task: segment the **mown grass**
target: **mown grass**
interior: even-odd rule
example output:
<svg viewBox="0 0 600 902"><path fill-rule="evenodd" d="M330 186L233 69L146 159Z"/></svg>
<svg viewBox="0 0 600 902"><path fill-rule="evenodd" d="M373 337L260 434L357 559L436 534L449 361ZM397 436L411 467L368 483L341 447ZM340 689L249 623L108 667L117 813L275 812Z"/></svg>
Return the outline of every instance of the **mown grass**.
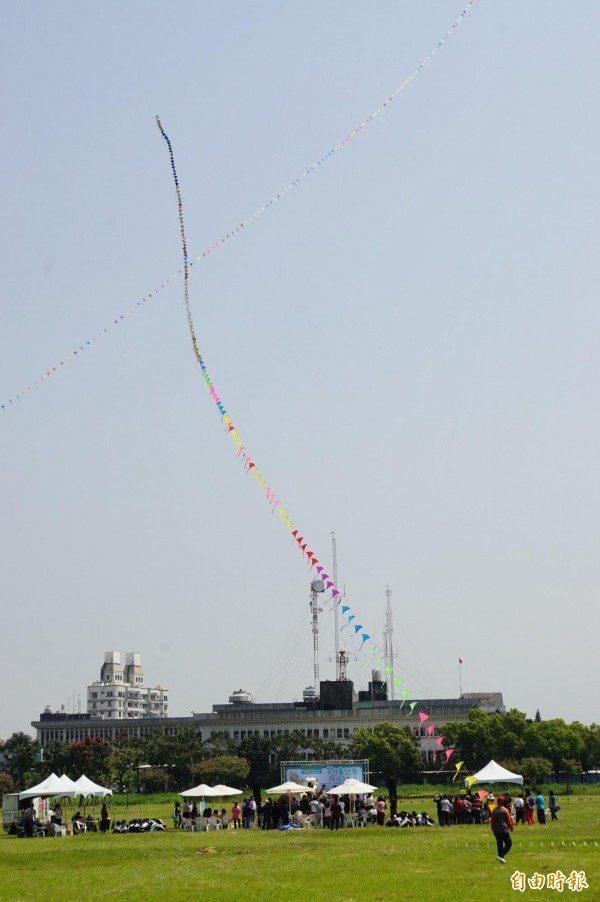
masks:
<svg viewBox="0 0 600 902"><path fill-rule="evenodd" d="M376 828L334 831L230 831L203 833L174 832L145 834L90 834L58 839L24 840L3 835L0 839L0 899L12 901L37 899L79 900L84 899L155 900L180 895L221 900L237 896L269 902L303 894L312 900L388 900L398 896L404 900L489 900L515 898L509 876L517 869L530 876L536 873L585 871L589 887L587 898L600 898L600 796L561 797L560 821L545 826L519 827L514 834L514 844L506 867L495 861L495 843L488 827L423 828L399 830ZM168 820L173 798L156 798L148 803L133 799L129 807L118 805L117 814L128 819L145 810ZM525 895L556 896L555 890L527 890ZM214 847L215 855L200 855L197 847ZM433 811L431 802L426 806L414 806Z"/></svg>

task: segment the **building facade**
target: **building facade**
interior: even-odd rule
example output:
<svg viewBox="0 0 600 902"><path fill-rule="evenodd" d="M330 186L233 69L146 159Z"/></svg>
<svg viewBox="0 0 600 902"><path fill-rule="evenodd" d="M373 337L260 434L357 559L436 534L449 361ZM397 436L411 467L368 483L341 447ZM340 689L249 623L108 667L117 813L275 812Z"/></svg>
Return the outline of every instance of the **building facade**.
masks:
<svg viewBox="0 0 600 902"><path fill-rule="evenodd" d="M140 653L131 652L125 653L125 664L121 664L121 653L116 651L107 651L100 673L100 679L87 687L87 713L95 718L120 721L153 718L166 718L168 714L168 690L161 685L151 688L145 685Z"/></svg>
<svg viewBox="0 0 600 902"><path fill-rule="evenodd" d="M373 730L378 723L387 722L410 729L419 739L424 759L428 763L434 761L439 748L438 739L446 722L467 722L471 710L477 707L487 711L504 710L502 693L471 693L468 698L417 700L411 712L411 700L355 700L353 692L345 707L323 707L321 700L308 699L302 702L278 703L256 703L250 694L240 690L232 694L228 704L214 704L210 713L194 713L187 717L156 717L151 715L131 718L98 716L89 710L87 715L54 714L46 710L33 725L42 748L50 741L72 742L88 736L111 740L119 736L140 737L157 730L175 733L180 726L193 726L204 742L219 733L225 733L235 740L243 740L253 735L265 738L297 731L304 733L307 738L332 739L343 745L350 745L355 733L362 729ZM427 713L428 719L422 723L420 713ZM309 750L306 754L307 761L312 757ZM335 692L331 703L336 704Z"/></svg>

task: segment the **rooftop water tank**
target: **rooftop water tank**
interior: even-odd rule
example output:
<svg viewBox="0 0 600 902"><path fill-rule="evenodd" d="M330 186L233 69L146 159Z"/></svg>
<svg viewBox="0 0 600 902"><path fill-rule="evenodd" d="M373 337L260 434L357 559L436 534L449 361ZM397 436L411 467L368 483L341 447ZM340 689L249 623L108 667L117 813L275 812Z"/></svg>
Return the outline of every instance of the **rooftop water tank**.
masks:
<svg viewBox="0 0 600 902"><path fill-rule="evenodd" d="M319 695L315 687L310 686L303 689L303 699L305 702L314 701L318 700Z"/></svg>
<svg viewBox="0 0 600 902"><path fill-rule="evenodd" d="M253 696L248 692L241 689L233 692L229 697L229 703L236 705L241 705L252 704L254 700Z"/></svg>

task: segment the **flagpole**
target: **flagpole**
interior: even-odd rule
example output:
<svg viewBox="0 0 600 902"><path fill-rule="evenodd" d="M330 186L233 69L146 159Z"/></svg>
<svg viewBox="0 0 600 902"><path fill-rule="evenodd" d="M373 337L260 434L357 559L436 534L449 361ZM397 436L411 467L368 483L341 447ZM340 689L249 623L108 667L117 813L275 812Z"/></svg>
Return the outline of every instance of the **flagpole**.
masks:
<svg viewBox="0 0 600 902"><path fill-rule="evenodd" d="M462 673L461 669L462 665L462 659L458 658L459 676L459 685L460 693L459 697L461 698L463 697L462 682Z"/></svg>

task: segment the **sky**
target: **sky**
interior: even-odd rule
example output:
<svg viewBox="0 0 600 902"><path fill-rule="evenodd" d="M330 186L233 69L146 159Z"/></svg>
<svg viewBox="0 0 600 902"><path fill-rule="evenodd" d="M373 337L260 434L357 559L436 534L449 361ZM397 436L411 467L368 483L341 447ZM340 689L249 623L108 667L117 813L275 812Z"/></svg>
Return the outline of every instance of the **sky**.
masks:
<svg viewBox="0 0 600 902"><path fill-rule="evenodd" d="M0 331L1 563L3 697L0 736L29 728L45 707L85 710L86 686L99 677L106 650L139 651L148 685L167 685L172 716L207 711L241 687L260 701L290 701L314 682L308 565L253 477L246 475L205 386L191 348L183 299L182 261L175 191L167 151L154 121L158 113L174 147L190 256L190 303L200 348L212 379L252 458L330 574L335 530L339 588L371 640L382 646L387 586L392 593L397 674L413 698L449 698L459 694L459 658L464 692L502 691L506 706L547 718L597 722L597 606L600 581L598 377L600 255L597 250L600 7L592 0L568 8L555 0L478 0L429 63L357 137L325 156L390 97L434 50L466 2L303 2L23 2L4 7L2 186ZM366 688L373 660L348 627L341 635L355 688ZM328 601L320 622L320 676L334 679L334 617ZM257 217L252 216L299 177L301 181ZM202 254L232 229L235 235L207 257Z"/></svg>

